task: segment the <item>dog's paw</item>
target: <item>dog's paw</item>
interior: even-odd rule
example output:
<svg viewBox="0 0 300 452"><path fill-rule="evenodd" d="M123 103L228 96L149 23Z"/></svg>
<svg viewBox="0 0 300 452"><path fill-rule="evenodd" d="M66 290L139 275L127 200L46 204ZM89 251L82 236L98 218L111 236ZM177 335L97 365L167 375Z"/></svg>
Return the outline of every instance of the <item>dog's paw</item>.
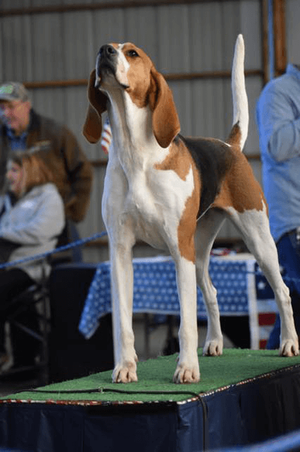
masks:
<svg viewBox="0 0 300 452"><path fill-rule="evenodd" d="M292 339L288 340L282 341L279 352L280 356L290 357L299 355L299 349L298 340L293 340Z"/></svg>
<svg viewBox="0 0 300 452"><path fill-rule="evenodd" d="M197 383L200 381L200 374L199 365L192 367L186 366L183 364L178 364L173 379L174 383L182 384Z"/></svg>
<svg viewBox="0 0 300 452"><path fill-rule="evenodd" d="M113 372L113 374L112 379L114 383L124 383L137 382L138 380L136 368L136 363L127 363L127 365L123 366L116 366Z"/></svg>
<svg viewBox="0 0 300 452"><path fill-rule="evenodd" d="M218 356L222 355L223 351L223 339L219 339L221 340L215 340L207 341L204 346L203 349L203 355L206 356Z"/></svg>

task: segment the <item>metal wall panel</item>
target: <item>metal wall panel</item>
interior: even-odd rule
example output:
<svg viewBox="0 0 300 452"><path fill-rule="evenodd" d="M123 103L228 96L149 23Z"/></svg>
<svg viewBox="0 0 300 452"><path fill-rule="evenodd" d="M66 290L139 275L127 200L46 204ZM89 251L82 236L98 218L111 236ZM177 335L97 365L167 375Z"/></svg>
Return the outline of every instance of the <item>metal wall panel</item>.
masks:
<svg viewBox="0 0 300 452"><path fill-rule="evenodd" d="M164 74L175 74L211 71L230 71L236 37L241 31L244 35L246 46L246 69L261 69L261 0L242 0L238 1L210 1L188 4L95 10L28 14L0 17L0 81L15 80L26 82L37 82L87 79L94 65L97 52L102 44L113 41L117 42L132 41L145 50L149 54L157 68ZM182 133L189 135L200 135L226 138L232 122L232 107L230 78L219 78L170 81L181 122ZM30 89L35 109L64 123L75 133L90 159L105 158L99 145L89 145L83 138L81 132L87 106L86 86L80 86L34 88ZM80 226L81 236L86 237L104 229L101 214L101 201L104 173L104 167L96 167L91 206L86 219ZM262 86L261 78L250 76L246 81L249 98L250 116L250 128L245 153L251 155L259 152L255 118L255 104ZM34 0L30 1L2 0L0 9L70 5L101 2L61 0L50 1ZM85 253L88 260L98 260L107 256L107 251L98 252L89 248ZM237 233L229 224L222 229L221 237L236 237ZM135 252L139 255L146 253L145 248L140 248ZM254 170L260 179L259 163Z"/></svg>
<svg viewBox="0 0 300 452"><path fill-rule="evenodd" d="M300 48L299 44L300 40L300 30L299 26L300 20L300 4L299 0L286 0L286 22L287 44L287 58L289 62L296 64L300 64Z"/></svg>

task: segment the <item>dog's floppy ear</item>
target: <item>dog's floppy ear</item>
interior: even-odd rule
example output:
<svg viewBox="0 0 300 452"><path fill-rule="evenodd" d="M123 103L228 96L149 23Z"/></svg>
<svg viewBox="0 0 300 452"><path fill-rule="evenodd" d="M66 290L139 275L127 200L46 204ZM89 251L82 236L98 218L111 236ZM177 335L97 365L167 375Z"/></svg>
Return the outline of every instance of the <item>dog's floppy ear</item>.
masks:
<svg viewBox="0 0 300 452"><path fill-rule="evenodd" d="M83 134L90 143L94 143L98 142L101 136L102 130L102 123L101 116L103 112L107 110L106 104L107 102L107 98L105 94L98 90L95 86L95 70L93 70L90 75L88 87L88 94L89 104L83 129Z"/></svg>
<svg viewBox="0 0 300 452"><path fill-rule="evenodd" d="M168 147L180 130L180 124L172 93L164 77L152 66L151 73L151 81L152 89L149 97L150 107L153 111L152 124L154 134L160 146L164 148Z"/></svg>

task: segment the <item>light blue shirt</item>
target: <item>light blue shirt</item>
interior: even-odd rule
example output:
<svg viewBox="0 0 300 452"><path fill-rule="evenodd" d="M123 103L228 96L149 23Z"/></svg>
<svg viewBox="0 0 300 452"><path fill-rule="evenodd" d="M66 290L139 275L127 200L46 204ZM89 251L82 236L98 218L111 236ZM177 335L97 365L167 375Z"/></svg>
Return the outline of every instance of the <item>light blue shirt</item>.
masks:
<svg viewBox="0 0 300 452"><path fill-rule="evenodd" d="M277 242L283 234L300 226L300 70L295 66L289 63L285 74L269 82L263 90L258 101L256 111L262 161L262 171L264 191L269 207L271 233Z"/></svg>

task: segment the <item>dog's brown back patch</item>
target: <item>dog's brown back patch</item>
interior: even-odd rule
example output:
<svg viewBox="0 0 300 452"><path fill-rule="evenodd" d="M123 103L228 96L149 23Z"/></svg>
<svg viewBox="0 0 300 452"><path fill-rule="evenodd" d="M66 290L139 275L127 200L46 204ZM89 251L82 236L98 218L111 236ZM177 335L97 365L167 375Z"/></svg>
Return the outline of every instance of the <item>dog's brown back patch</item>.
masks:
<svg viewBox="0 0 300 452"><path fill-rule="evenodd" d="M168 154L164 161L160 163L155 165L156 170L172 170L176 172L180 179L185 180L190 170L192 159L189 153L184 145L181 140L176 139L171 146Z"/></svg>
<svg viewBox="0 0 300 452"><path fill-rule="evenodd" d="M213 205L213 207L221 208L225 209L232 206L238 212L242 213L248 210L256 210L260 211L264 209L264 205L266 205L266 201L261 187L254 175L251 167L244 154L242 154L238 147L232 146L232 150L236 157L230 171L226 176L223 182L220 192Z"/></svg>

